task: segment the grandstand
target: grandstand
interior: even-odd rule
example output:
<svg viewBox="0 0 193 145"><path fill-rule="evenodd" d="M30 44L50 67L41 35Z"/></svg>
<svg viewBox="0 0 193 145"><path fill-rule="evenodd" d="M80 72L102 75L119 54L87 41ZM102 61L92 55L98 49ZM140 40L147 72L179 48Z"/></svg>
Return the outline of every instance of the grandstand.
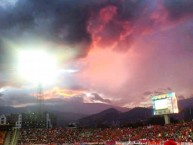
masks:
<svg viewBox="0 0 193 145"><path fill-rule="evenodd" d="M144 144L159 145L164 144L164 142L171 139L180 144L183 145L187 143L191 144L193 140L193 122L187 122L189 123L170 124L162 126L158 125L150 126L144 126L136 128L129 128L131 127L123 128L104 128L106 129L97 128L93 129L89 128L69 128L35 129L20 129L20 137L18 140L18 145L27 144L124 144L122 143L129 144Z"/></svg>
<svg viewBox="0 0 193 145"><path fill-rule="evenodd" d="M40 113L35 112L37 113L25 113L19 114L1 115L0 118L0 145L16 145L20 137L20 130L21 128L25 129L38 128L50 128L53 126L54 122L54 120L52 125L52 123L53 114L51 115L52 119L51 117L50 119L50 114L45 112Z"/></svg>
<svg viewBox="0 0 193 145"><path fill-rule="evenodd" d="M13 129L15 130L8 131L6 134L6 138L4 140L4 144L7 145L17 145L19 134L19 130L17 129Z"/></svg>
<svg viewBox="0 0 193 145"><path fill-rule="evenodd" d="M3 145L6 133L6 131L0 131L0 145Z"/></svg>
<svg viewBox="0 0 193 145"><path fill-rule="evenodd" d="M0 131L0 144L10 145L15 145L42 144L46 145L55 144L113 144L111 145L118 144L127 144L134 145L132 144L157 145L161 145L168 140L172 139L180 145L184 145L186 144L191 145L193 141L193 121L189 122L181 122L176 124L172 123L163 125L146 125L142 126L134 127L129 126L121 128L116 127L102 128L50 128L45 125L35 125L34 123L30 123L29 126L24 126L20 129L16 128L7 128L7 131ZM26 114L28 121L31 119L35 121L39 119L37 117L35 114L35 118L32 114ZM23 121L27 121L23 116ZM45 119L46 116L42 117Z"/></svg>

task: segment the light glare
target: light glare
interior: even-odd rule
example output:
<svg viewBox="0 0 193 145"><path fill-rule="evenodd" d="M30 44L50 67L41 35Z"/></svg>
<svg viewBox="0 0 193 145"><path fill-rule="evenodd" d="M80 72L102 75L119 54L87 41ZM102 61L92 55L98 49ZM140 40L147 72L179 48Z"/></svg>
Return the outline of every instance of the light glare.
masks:
<svg viewBox="0 0 193 145"><path fill-rule="evenodd" d="M54 82L57 75L57 63L56 59L47 53L42 51L24 51L19 54L19 73L20 73L22 78L26 80L36 84L38 83L45 84L49 84Z"/></svg>

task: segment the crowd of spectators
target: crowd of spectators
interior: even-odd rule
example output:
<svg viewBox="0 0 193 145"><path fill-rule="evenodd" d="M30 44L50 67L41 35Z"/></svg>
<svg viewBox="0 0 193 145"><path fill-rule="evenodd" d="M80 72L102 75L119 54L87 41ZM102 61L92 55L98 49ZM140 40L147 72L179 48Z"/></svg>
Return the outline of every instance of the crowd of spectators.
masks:
<svg viewBox="0 0 193 145"><path fill-rule="evenodd" d="M96 142L117 141L134 141L138 140L155 141L164 141L168 139L172 139L176 141L177 142L192 142L193 138L193 122L187 122L189 123L171 124L162 126L158 125L150 126L146 126L135 128L108 128L102 129L100 128L96 129L74 128L63 128L41 129L31 129L21 130L20 133L20 144L24 143L27 144L33 143L34 144L41 144L62 143L72 143L74 144L78 142Z"/></svg>
<svg viewBox="0 0 193 145"><path fill-rule="evenodd" d="M0 145L3 145L4 139L5 139L6 131L0 131Z"/></svg>

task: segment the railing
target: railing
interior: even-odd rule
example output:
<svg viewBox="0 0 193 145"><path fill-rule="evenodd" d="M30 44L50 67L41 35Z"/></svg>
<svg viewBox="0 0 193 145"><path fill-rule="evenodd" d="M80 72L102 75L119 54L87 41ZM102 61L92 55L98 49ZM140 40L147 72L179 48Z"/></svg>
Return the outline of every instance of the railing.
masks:
<svg viewBox="0 0 193 145"><path fill-rule="evenodd" d="M8 132L5 139L4 144L7 145L17 145L17 143L19 135L19 131L16 129L12 131L8 131Z"/></svg>

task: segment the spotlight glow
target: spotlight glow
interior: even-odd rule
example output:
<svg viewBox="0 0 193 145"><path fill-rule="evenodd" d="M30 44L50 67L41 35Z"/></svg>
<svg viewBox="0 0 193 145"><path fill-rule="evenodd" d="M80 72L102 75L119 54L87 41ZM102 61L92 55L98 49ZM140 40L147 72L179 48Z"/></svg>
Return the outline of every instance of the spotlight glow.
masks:
<svg viewBox="0 0 193 145"><path fill-rule="evenodd" d="M50 84L54 82L56 80L57 74L57 63L56 58L55 58L49 54L43 51L23 51L19 53L19 62L18 66L19 74L20 74L22 78L35 84L40 83L44 85Z"/></svg>

